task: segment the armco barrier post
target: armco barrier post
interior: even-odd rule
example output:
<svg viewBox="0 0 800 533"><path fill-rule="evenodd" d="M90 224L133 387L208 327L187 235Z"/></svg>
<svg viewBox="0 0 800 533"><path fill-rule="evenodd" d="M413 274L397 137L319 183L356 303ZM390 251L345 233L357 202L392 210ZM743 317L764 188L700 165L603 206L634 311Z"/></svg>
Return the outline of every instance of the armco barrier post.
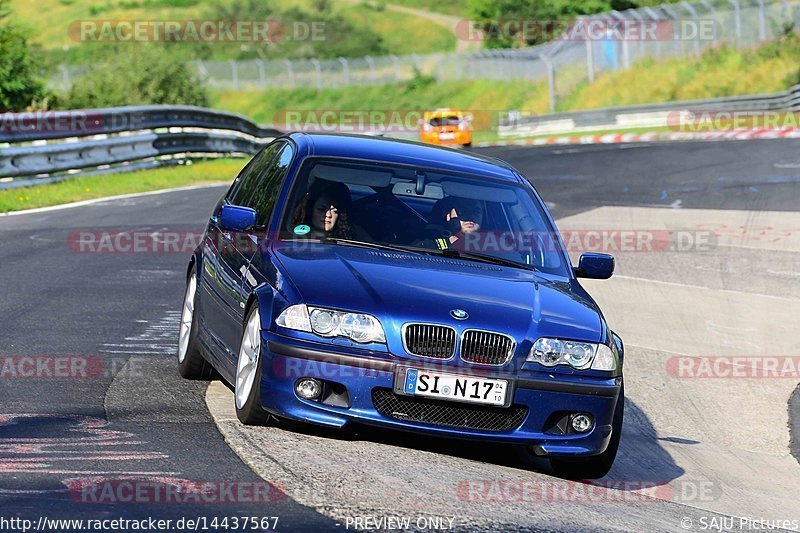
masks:
<svg viewBox="0 0 800 533"><path fill-rule="evenodd" d="M628 39L623 37L623 38L619 40L622 53L622 69L629 69L631 65L630 43ZM626 17L616 10L612 10L608 16L609 20L613 23L615 19L624 23L627 19Z"/></svg>
<svg viewBox="0 0 800 533"><path fill-rule="evenodd" d="M637 20L641 25L645 19L640 12L634 9L628 9L623 13L628 15ZM635 59L641 59L644 54L643 50L644 48L644 39L639 37L637 44L637 55Z"/></svg>
<svg viewBox="0 0 800 533"><path fill-rule="evenodd" d="M376 79L376 73L375 64L373 58L369 56L365 56L365 59L368 65L370 70L370 74L371 84L375 84L377 80Z"/></svg>
<svg viewBox="0 0 800 533"><path fill-rule="evenodd" d="M766 41L766 8L763 0L756 0L758 4L759 8L759 41Z"/></svg>
<svg viewBox="0 0 800 533"><path fill-rule="evenodd" d="M397 57L397 56L393 55L393 54L388 57L392 60L394 67L395 81L397 82L401 81L401 70L400 63Z"/></svg>
<svg viewBox="0 0 800 533"><path fill-rule="evenodd" d="M683 46L682 37L680 34L680 17L674 9L667 5L662 4L659 7L662 13L666 14L673 22L673 40L676 50L681 52L674 54L677 56L683 56Z"/></svg>
<svg viewBox="0 0 800 533"><path fill-rule="evenodd" d="M662 20L662 17L654 10L651 7L647 6L642 9L647 15L651 20L655 21ZM656 50L654 56L660 59L662 54L661 45L662 45L660 37L654 41Z"/></svg>
<svg viewBox="0 0 800 533"><path fill-rule="evenodd" d="M696 34L694 41L694 45L695 55L700 56L700 43L699 20L698 15L696 9L692 5L685 1L682 1L680 5L690 14L694 23L694 30Z"/></svg>
<svg viewBox="0 0 800 533"><path fill-rule="evenodd" d="M717 12L716 8L711 4L709 0L701 0L700 3L702 5L706 8L711 15L712 19L714 23L712 30L712 39L715 44L719 38L717 34L717 24L718 26Z"/></svg>
<svg viewBox="0 0 800 533"><path fill-rule="evenodd" d="M594 71L594 58L593 41L590 37L588 31L585 31L585 45L586 54L587 74L587 78L590 84L594 81L595 74ZM589 18L585 17L578 17L575 23L588 27Z"/></svg>
<svg viewBox="0 0 800 533"><path fill-rule="evenodd" d="M738 0L728 0L730 4L734 7L734 19L735 35L737 40L741 40L741 12L740 5Z"/></svg>
<svg viewBox="0 0 800 533"><path fill-rule="evenodd" d="M69 71L67 65L61 64L60 68L62 75L62 81L63 89L66 93L70 88L70 84Z"/></svg>
<svg viewBox="0 0 800 533"><path fill-rule="evenodd" d="M294 88L295 86L295 79L292 60L286 59L285 58L284 63L287 69L287 74L289 83L289 87Z"/></svg>
<svg viewBox="0 0 800 533"><path fill-rule="evenodd" d="M238 64L235 60L231 60L229 63L231 67L232 84L234 90L238 90L239 88L238 65Z"/></svg>
<svg viewBox="0 0 800 533"><path fill-rule="evenodd" d="M343 82L343 86L350 86L350 72L347 60L343 57L339 57L338 59L342 66Z"/></svg>
<svg viewBox="0 0 800 533"><path fill-rule="evenodd" d="M551 59L545 53L541 53L537 56L540 57L545 64L547 72L548 83L549 103L550 113L555 112L556 106L555 77L555 73L554 66Z"/></svg>
<svg viewBox="0 0 800 533"><path fill-rule="evenodd" d="M322 82L321 63L316 59L310 59L311 62L315 69L316 85L318 91L321 91L323 87Z"/></svg>
<svg viewBox="0 0 800 533"><path fill-rule="evenodd" d="M259 84L261 88L266 88L266 80L265 63L262 59L257 62L259 73Z"/></svg>

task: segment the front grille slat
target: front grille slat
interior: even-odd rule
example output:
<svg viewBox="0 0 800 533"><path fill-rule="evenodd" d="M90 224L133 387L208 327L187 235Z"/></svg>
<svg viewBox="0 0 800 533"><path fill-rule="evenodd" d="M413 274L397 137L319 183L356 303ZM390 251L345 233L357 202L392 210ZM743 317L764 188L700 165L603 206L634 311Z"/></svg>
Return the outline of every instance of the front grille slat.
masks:
<svg viewBox="0 0 800 533"><path fill-rule="evenodd" d="M436 359L449 359L453 357L455 352L456 338L456 334L455 329L445 326L430 324L407 324L404 328L403 339L406 351L413 355Z"/></svg>
<svg viewBox="0 0 800 533"><path fill-rule="evenodd" d="M389 389L375 388L372 392L373 403L377 411L385 416L399 420L418 422L441 426L488 431L510 431L520 426L527 415L528 408L520 405L513 405L508 408L502 408L464 404L398 395Z"/></svg>
<svg viewBox="0 0 800 533"><path fill-rule="evenodd" d="M485 365L499 366L508 362L513 355L516 344L514 340L510 337L499 333L476 330L467 330L463 333L461 345L461 359L467 362Z"/></svg>

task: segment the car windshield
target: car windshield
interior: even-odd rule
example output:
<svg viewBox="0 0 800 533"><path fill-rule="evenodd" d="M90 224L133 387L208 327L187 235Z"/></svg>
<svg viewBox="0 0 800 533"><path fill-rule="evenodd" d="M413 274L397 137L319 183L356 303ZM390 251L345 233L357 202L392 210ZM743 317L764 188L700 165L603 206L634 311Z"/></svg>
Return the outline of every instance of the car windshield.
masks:
<svg viewBox="0 0 800 533"><path fill-rule="evenodd" d="M561 247L542 208L530 190L520 184L479 176L383 163L319 158L309 158L297 174L281 223L279 239L292 241L312 239L336 245L368 246L443 255L566 276L566 266Z"/></svg>
<svg viewBox="0 0 800 533"><path fill-rule="evenodd" d="M435 127L442 126L458 126L461 120L459 116L455 115L450 115L448 116L441 116L433 117L429 119L429 124Z"/></svg>

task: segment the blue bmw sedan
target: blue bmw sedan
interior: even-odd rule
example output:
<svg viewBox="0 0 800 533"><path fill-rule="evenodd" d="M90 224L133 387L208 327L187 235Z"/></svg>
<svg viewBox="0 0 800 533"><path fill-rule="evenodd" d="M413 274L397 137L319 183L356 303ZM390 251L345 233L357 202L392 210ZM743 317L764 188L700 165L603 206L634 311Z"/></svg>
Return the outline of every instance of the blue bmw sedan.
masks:
<svg viewBox="0 0 800 533"><path fill-rule="evenodd" d="M609 472L619 447L624 405L622 340L608 328L600 309L577 279L611 277L615 260L606 254L584 254L574 267L544 203L530 183L505 162L465 152L388 139L347 135L294 133L268 144L247 164L211 213L204 236L189 263L178 350L179 371L184 378L208 379L216 372L233 385L237 417L247 425L285 419L338 428L355 423L456 438L515 444L530 455L548 458L556 474L571 478L599 478Z"/></svg>

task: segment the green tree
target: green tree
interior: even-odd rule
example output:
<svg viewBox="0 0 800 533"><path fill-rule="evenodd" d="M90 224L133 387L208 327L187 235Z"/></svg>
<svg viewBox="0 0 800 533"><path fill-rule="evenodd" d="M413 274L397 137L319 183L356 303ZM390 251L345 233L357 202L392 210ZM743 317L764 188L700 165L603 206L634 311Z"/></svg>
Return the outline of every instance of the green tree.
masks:
<svg viewBox="0 0 800 533"><path fill-rule="evenodd" d="M68 105L72 108L87 108L113 106L159 104L178 104L207 106L209 102L208 94L183 54L176 54L175 49L165 46L126 43L112 49L89 67L88 71L72 85L68 98Z"/></svg>
<svg viewBox="0 0 800 533"><path fill-rule="evenodd" d="M275 30L270 32L271 42L258 43L216 43L203 45L195 51L196 55L203 58L220 57L246 59L258 58L262 59L285 58L296 59L315 58L319 59L383 54L388 53L379 34L369 27L359 26L334 11L330 0L312 0L310 11L294 5L287 8L275 7L270 1L258 0L230 0L213 4L206 14L207 18L226 21L249 20L269 20Z"/></svg>
<svg viewBox="0 0 800 533"><path fill-rule="evenodd" d="M38 54L33 52L24 33L14 24L10 20L10 12L6 0L0 0L0 111L20 111L46 104L47 94L43 83L38 76L38 71L40 63Z"/></svg>
<svg viewBox="0 0 800 533"><path fill-rule="evenodd" d="M485 21L483 28L487 35L487 47L510 47L515 44L530 45L539 43L546 39L540 38L551 34L555 24L548 25L546 21L568 21L578 16L589 15L616 10L623 10L653 4L653 0L468 0L468 9L472 18ZM543 32L536 31L531 35L508 35L492 22L503 19L543 21L545 27Z"/></svg>

